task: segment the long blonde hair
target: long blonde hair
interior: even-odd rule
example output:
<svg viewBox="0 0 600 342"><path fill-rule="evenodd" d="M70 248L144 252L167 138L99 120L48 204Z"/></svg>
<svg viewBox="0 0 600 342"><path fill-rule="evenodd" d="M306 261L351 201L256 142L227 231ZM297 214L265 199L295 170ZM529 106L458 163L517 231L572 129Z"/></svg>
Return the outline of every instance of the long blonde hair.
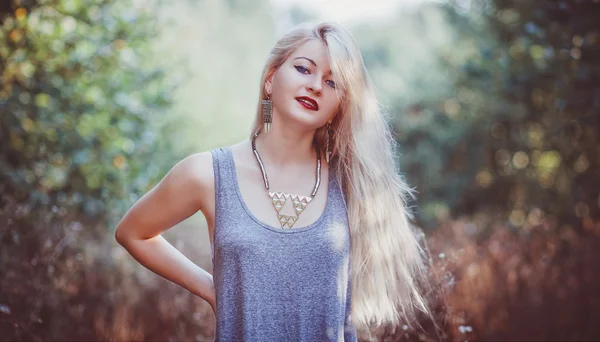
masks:
<svg viewBox="0 0 600 342"><path fill-rule="evenodd" d="M266 99L264 87L266 81L301 44L312 39L318 39L325 43L341 104L338 114L333 119L334 138L330 165L341 172L336 172L346 198L350 233L351 293L352 321L358 329L389 324L412 324L418 311L429 313L428 306L419 285L427 270L418 236L410 223L407 202L413 194L398 172L395 154L395 141L375 95L374 86L369 76L357 45L351 35L340 25L329 22L316 23L306 23L296 26L278 40L269 55L262 75L256 119L252 128L250 137L262 129L263 121L261 100ZM323 147L325 131L321 126L315 134L319 146Z"/></svg>

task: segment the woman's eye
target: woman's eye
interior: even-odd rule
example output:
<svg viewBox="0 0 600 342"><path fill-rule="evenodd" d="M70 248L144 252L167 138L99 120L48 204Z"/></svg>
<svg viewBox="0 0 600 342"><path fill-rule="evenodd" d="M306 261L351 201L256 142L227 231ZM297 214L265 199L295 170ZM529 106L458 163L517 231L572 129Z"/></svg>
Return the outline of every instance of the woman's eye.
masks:
<svg viewBox="0 0 600 342"><path fill-rule="evenodd" d="M299 72L304 73L305 73L304 71L308 72L308 69L302 66L295 66L295 67Z"/></svg>
<svg viewBox="0 0 600 342"><path fill-rule="evenodd" d="M298 72L305 74L310 73L309 69L303 66L294 66ZM335 88L335 82L332 80L327 80L326 82L330 87Z"/></svg>

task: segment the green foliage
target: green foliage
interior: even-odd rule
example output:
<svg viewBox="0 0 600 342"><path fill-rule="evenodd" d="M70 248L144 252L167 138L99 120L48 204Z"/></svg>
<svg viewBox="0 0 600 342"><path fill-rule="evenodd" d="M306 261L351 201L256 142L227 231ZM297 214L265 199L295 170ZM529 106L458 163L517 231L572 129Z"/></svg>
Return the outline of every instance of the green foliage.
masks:
<svg viewBox="0 0 600 342"><path fill-rule="evenodd" d="M130 203L135 195L146 191L164 172L164 153L169 147L158 144L162 127L160 115L170 105L170 86L163 70L156 68L150 60L150 40L156 33L148 5L130 1L86 0L47 0L31 3L15 2L10 13L3 18L0 30L0 63L2 67L0 97L1 120L0 125L0 181L4 193L11 193L31 209L39 205L55 204L69 208L80 208L84 214L101 217L110 210L123 209L123 203Z"/></svg>
<svg viewBox="0 0 600 342"><path fill-rule="evenodd" d="M397 20L377 27L363 26L357 30L356 35L366 63L389 115L399 146L399 165L409 184L416 187L418 216L423 225L432 225L436 218L441 218L456 209L484 160L482 146L492 122L506 111L510 104L502 103L500 81L503 70L501 61L489 58L492 49L500 47L485 20L476 15L461 16L451 6L425 5L419 11L399 13Z"/></svg>
<svg viewBox="0 0 600 342"><path fill-rule="evenodd" d="M535 2L531 1L494 1L497 10L486 17L501 42L493 57L503 65L502 99L513 108L494 123L485 142L486 157L481 163L482 170L477 181L479 187L465 196L463 209L475 210L494 204L507 210L510 224L517 227L534 226L545 219L558 220L564 224L580 224L585 228L590 228L594 219L600 217L600 135L600 28L596 22L600 12L600 4L588 1Z"/></svg>
<svg viewBox="0 0 600 342"><path fill-rule="evenodd" d="M597 148L600 129L599 33L596 21L600 5L589 2L477 1L462 1L447 6L429 5L414 13L401 13L396 21L375 28L365 25L355 32L365 60L391 117L400 147L399 156L400 167L411 185L416 185L420 220L426 225L433 225L434 219L443 219L450 213L470 213L487 209L504 214L515 227L538 222L539 212L582 221L600 213L599 165Z"/></svg>

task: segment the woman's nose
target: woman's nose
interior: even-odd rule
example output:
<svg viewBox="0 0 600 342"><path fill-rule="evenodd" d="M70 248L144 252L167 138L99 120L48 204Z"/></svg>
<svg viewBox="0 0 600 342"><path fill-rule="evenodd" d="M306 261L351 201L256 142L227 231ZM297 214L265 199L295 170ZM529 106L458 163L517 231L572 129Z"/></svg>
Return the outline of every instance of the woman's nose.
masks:
<svg viewBox="0 0 600 342"><path fill-rule="evenodd" d="M308 84L307 89L311 92L318 94L320 94L322 90L322 85L320 81L316 77L314 78L313 78L312 82Z"/></svg>

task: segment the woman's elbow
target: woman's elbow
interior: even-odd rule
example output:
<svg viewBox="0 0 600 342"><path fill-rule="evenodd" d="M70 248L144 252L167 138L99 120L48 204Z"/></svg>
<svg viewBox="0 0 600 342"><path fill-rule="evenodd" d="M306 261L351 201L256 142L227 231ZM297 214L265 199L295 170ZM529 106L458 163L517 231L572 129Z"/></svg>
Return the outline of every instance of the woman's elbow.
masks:
<svg viewBox="0 0 600 342"><path fill-rule="evenodd" d="M126 228L122 223L118 224L115 230L114 237L117 243L124 247L128 240L128 236L126 232Z"/></svg>

